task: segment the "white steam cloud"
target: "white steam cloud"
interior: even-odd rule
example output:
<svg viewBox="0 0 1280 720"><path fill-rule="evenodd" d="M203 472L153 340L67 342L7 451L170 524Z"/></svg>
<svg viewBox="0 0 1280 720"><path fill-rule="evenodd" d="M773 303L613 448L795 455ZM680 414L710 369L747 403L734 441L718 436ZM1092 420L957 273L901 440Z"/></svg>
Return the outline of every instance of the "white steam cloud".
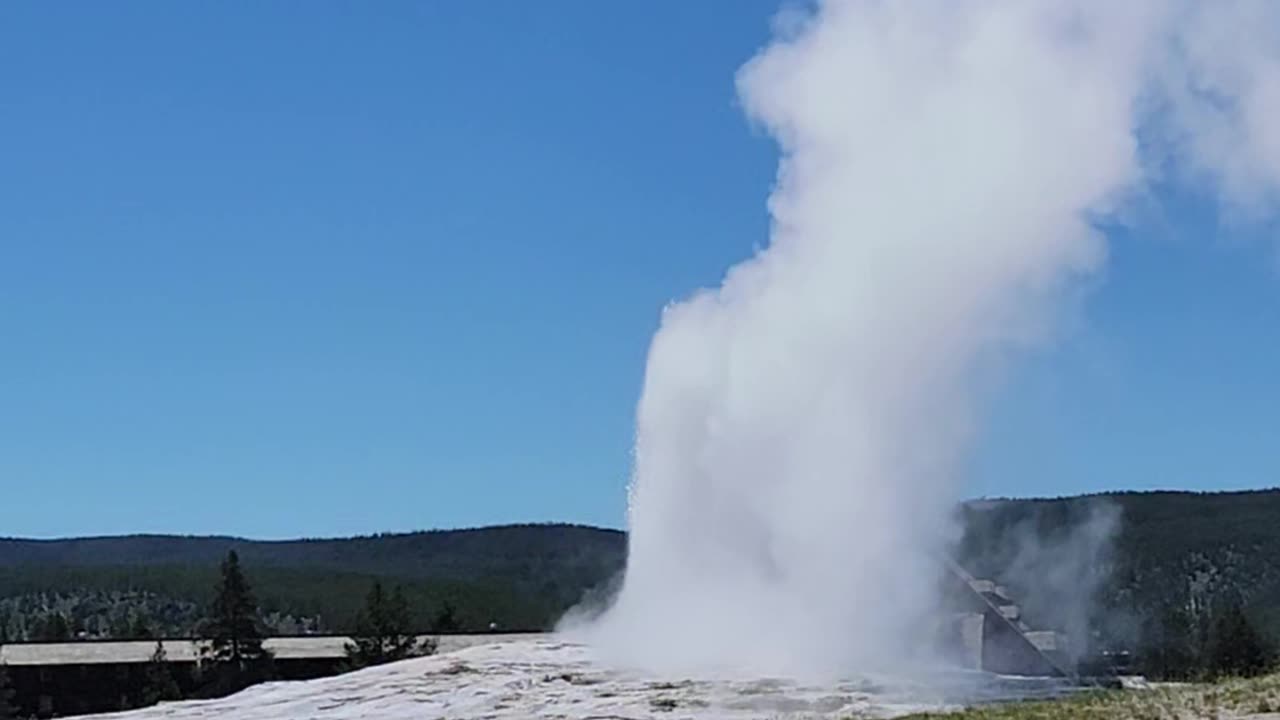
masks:
<svg viewBox="0 0 1280 720"><path fill-rule="evenodd" d="M934 609L937 572L980 389L1007 355L1045 337L1064 295L1105 260L1105 237L1098 229L1157 179L1205 183L1234 207L1266 211L1280 180L1280 3L1015 2L830 0L779 21L776 39L740 71L737 88L748 115L778 140L781 165L770 203L774 226L768 248L729 270L721 286L667 307L651 349L639 411L627 575L615 605L591 628L599 647L628 661L669 668L728 667L793 674L875 669L913 660L925 646L922 620Z"/></svg>

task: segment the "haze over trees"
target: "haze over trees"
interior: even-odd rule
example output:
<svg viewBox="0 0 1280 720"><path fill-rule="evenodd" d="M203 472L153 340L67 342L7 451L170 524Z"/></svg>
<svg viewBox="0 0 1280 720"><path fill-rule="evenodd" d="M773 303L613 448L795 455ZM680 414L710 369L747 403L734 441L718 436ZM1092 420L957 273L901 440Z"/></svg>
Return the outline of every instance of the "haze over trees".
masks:
<svg viewBox="0 0 1280 720"><path fill-rule="evenodd" d="M964 535L957 548L958 560L975 574L1002 582L1023 605L1024 616L1034 626L1048 625L1063 602L1061 593L1046 593L1035 585L1044 581L1044 573L1018 572L1019 557L1030 546L1040 551L1057 546L1102 503L1116 512L1114 532L1090 560L1097 581L1081 633L1089 651L1128 650L1135 660L1134 670L1158 678L1189 679L1252 674L1272 666L1280 639L1280 490L1225 493L1112 493L1098 496L1037 500L984 501L967 504L959 513Z"/></svg>

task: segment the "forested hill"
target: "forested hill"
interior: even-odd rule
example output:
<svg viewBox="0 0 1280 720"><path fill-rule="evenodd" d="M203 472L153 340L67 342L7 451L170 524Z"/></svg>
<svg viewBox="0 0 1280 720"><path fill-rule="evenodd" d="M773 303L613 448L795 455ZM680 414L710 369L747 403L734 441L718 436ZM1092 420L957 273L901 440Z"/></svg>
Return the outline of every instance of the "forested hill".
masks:
<svg viewBox="0 0 1280 720"><path fill-rule="evenodd" d="M256 541L237 538L152 535L49 540L0 539L0 567L34 566L185 565L215 565L233 548L246 566L319 569L407 578L447 578L453 580L508 580L526 582L542 578L575 578L592 583L620 568L625 555L625 535L621 531L565 524L532 524L380 535L340 539L312 539L281 541Z"/></svg>
<svg viewBox="0 0 1280 720"><path fill-rule="evenodd" d="M1280 644L1280 488L1254 491L1210 493L1170 492L1125 492L1055 499L978 501L965 504L959 512L964 534L956 553L971 571L1003 581L1022 595L1028 611L1052 616L1065 608L1082 609L1080 593L1096 590L1089 618L1077 617L1068 620L1088 620L1094 631L1118 644L1136 644L1155 619L1175 613L1192 625L1224 603L1240 603L1264 633Z"/></svg>
<svg viewBox="0 0 1280 720"><path fill-rule="evenodd" d="M374 578L403 587L411 603L415 624L422 630L435 629L445 609L458 630L546 628L593 589L604 586L619 573L625 561L626 537L621 531L571 525L545 524L380 535L345 539L258 541L227 537L134 536L53 540L0 539L0 643L5 639L56 639L66 619L71 632L94 637L118 637L136 625L149 623L151 633L189 635L214 586L218 564L232 548L237 551L258 596L270 630L278 633L347 631ZM58 633L45 630L52 617Z"/></svg>
<svg viewBox="0 0 1280 720"><path fill-rule="evenodd" d="M1157 491L1112 493L1052 499L1003 499L968 502L961 508L961 523L966 533L958 553L976 566L975 572L999 572L1011 564L1016 553L1027 553L1031 540L1036 551L1060 547L1069 540L1077 540L1092 520L1108 541L1095 561L1121 584L1140 584L1162 574L1197 575L1203 580L1229 579L1247 594L1254 595L1280 581L1280 488L1254 491L1207 493Z"/></svg>

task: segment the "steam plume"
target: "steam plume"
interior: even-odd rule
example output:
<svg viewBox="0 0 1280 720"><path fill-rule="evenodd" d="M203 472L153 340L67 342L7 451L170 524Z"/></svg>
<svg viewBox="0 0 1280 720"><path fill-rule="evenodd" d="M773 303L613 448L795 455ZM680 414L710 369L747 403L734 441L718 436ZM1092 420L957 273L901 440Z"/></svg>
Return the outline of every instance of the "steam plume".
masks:
<svg viewBox="0 0 1280 720"><path fill-rule="evenodd" d="M1233 206L1265 210L1280 179L1280 75L1276 63L1277 5L1264 2L1213 3L1069 2L891 2L830 0L780 20L774 41L738 73L738 92L749 117L774 136L782 152L777 183L768 202L774 223L768 248L729 270L721 285L667 307L652 345L639 409L628 570L617 604L594 627L598 644L633 661L669 667L753 666L760 671L797 673L879 668L910 659L932 605L939 554L981 388L1005 357L1048 336L1056 307L1081 278L1095 272L1106 257L1100 228L1161 173L1212 186Z"/></svg>

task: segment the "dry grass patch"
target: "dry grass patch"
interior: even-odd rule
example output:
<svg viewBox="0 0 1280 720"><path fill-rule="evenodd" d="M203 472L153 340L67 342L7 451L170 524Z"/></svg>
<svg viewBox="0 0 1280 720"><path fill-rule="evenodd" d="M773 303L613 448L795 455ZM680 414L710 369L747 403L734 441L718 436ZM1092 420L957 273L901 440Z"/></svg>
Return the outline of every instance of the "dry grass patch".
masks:
<svg viewBox="0 0 1280 720"><path fill-rule="evenodd" d="M1280 675L1270 675L1261 678L1225 680L1217 683L1157 687L1149 690L1123 690L1088 692L1058 700L1010 703L969 709L953 713L928 713L909 716L911 720L935 718L939 720L1198 720L1204 718L1232 720L1280 712Z"/></svg>

